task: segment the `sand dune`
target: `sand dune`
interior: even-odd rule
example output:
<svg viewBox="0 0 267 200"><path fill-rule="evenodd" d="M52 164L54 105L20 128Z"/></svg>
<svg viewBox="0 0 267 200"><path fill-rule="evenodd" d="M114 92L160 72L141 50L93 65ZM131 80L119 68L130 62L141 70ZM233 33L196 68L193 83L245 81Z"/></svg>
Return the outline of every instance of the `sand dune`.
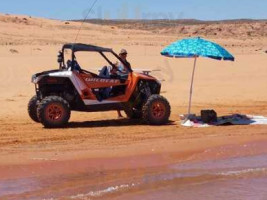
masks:
<svg viewBox="0 0 267 200"><path fill-rule="evenodd" d="M177 34L184 37L189 36L202 36L212 38L241 38L248 39L247 38L263 37L267 37L267 20L234 20L212 21L188 20L88 20L85 22L101 25L112 25L112 26L124 29L133 29L146 30L154 33L163 34Z"/></svg>

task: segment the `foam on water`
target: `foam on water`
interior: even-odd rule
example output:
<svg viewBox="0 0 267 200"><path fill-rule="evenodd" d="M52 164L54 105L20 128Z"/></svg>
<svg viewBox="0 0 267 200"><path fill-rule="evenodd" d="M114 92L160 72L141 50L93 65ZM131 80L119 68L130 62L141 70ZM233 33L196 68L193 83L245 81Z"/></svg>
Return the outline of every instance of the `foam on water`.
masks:
<svg viewBox="0 0 267 200"><path fill-rule="evenodd" d="M114 186L108 187L104 189L96 191L91 191L85 194L79 194L71 196L69 197L72 199L84 199L92 197L99 197L104 195L107 194L113 193L121 190L124 189L130 188L135 186L135 184L133 183L131 184L125 184Z"/></svg>
<svg viewBox="0 0 267 200"><path fill-rule="evenodd" d="M218 175L229 176L238 176L252 174L256 174L261 173L259 174L267 173L267 169L265 168L256 168L254 169L246 169L242 170L230 171L218 173Z"/></svg>

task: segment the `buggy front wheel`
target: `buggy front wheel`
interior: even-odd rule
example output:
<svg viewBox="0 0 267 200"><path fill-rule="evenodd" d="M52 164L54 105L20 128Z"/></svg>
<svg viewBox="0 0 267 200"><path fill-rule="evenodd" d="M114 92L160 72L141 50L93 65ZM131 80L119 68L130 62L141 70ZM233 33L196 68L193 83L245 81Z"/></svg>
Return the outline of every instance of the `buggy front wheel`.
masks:
<svg viewBox="0 0 267 200"><path fill-rule="evenodd" d="M153 95L151 96L150 96L144 105L142 110L143 114L143 120L147 123L153 125L161 125L166 124L169 120L170 115L171 111L170 105L167 99L162 96L158 95Z"/></svg>
<svg viewBox="0 0 267 200"><path fill-rule="evenodd" d="M70 107L68 102L62 98L58 96L48 96L43 99L38 106L37 112L38 118L43 125L47 128L58 128L66 126L70 118Z"/></svg>

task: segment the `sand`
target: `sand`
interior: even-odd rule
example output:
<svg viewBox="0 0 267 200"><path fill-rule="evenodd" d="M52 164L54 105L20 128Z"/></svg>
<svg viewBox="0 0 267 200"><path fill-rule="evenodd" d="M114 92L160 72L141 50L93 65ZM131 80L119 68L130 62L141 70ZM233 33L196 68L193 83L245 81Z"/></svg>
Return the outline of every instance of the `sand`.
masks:
<svg viewBox="0 0 267 200"><path fill-rule="evenodd" d="M48 130L30 120L27 113L27 103L34 94L34 86L31 82L31 77L34 73L57 68L57 53L63 43L74 41L80 23L34 18L23 16L0 15L0 58L1 62L0 83L0 179L7 179L37 176L67 174L84 172L90 167L91 171L100 168L104 170L136 168L146 168L195 159L194 154L203 152L208 149L228 145L242 145L255 141L267 141L267 126L238 126L216 127L201 129L185 128L180 125L179 115L186 113L189 94L189 87L193 63L193 59L171 59L160 56L159 52L168 44L189 35L170 31L161 34L148 30L123 29L115 26L90 24L85 24L77 41L107 47L112 47L116 52L125 47L129 51L128 59L131 63L133 68L160 69L161 71L152 73L162 81L162 93L170 101L172 109L171 121L169 125L159 127L142 125L135 121L130 121L126 119L117 119L116 112L96 113L72 113L69 127L65 129ZM234 113L244 114L267 115L267 53L267 39L266 34L259 34L252 37L242 33L242 38L227 36L221 37L221 31L219 35L214 35L210 38L225 47L237 57L235 62L221 62L203 58L198 59L194 90L192 111L198 115L201 109L211 108L216 110L219 116ZM91 64L96 65L92 71L100 67L91 59ZM209 155L208 159L219 157L221 155ZM215 25L214 30L217 30L219 25ZM250 153L244 150L243 155ZM240 32L245 31L241 27ZM222 28L227 25L221 24Z"/></svg>

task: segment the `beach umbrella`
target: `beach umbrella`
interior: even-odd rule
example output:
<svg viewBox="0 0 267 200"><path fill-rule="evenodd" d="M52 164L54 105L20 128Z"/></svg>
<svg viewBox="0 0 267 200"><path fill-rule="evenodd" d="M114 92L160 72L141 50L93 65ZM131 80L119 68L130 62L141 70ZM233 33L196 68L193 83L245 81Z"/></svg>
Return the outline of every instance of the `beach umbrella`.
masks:
<svg viewBox="0 0 267 200"><path fill-rule="evenodd" d="M191 113L191 107L193 88L194 78L197 59L199 57L205 57L214 59L219 60L225 60L234 61L234 57L225 49L218 44L215 43L201 38L200 37L196 37L194 38L188 38L180 40L177 41L166 47L161 53L161 55L169 57L182 58L194 58L194 64L191 82L190 91L189 103L188 112L188 118Z"/></svg>

